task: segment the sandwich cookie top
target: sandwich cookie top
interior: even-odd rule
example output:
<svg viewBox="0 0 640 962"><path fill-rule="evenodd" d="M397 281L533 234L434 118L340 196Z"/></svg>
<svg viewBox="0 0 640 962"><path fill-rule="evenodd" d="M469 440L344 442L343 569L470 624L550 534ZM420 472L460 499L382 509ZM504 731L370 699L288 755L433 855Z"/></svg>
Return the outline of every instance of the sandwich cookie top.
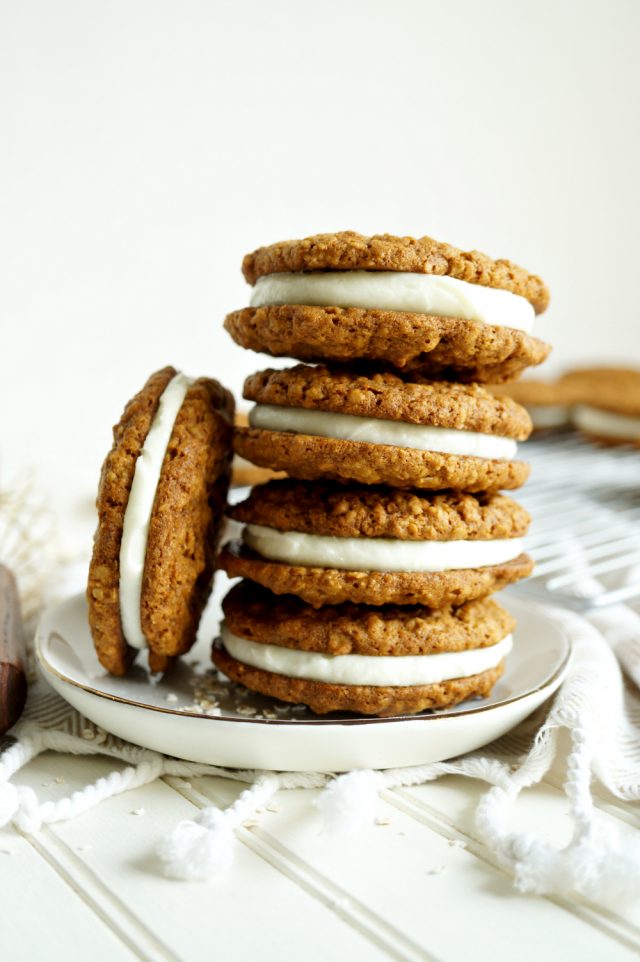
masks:
<svg viewBox="0 0 640 962"><path fill-rule="evenodd" d="M228 515L244 524L242 543L225 546L219 564L231 575L249 578L280 594L295 594L315 607L349 601L371 605L423 603L432 607L482 596L530 574L532 561L523 551L523 540L530 520L527 511L506 496L452 492L433 493L318 482L283 480L257 486L245 501L231 508Z"/></svg>
<svg viewBox="0 0 640 962"><path fill-rule="evenodd" d="M104 463L97 497L98 520L87 590L90 626L100 661L111 673L123 675L138 649L148 647L151 670L164 670L173 658L190 648L210 588L216 543L228 487L233 409L232 396L213 379L192 380L168 367L151 376L140 393L130 401L114 431L114 444Z"/></svg>
<svg viewBox="0 0 640 962"><path fill-rule="evenodd" d="M383 234L367 237L351 231L322 234L299 240L281 242L258 249L244 258L242 268L246 280L258 290L267 288L271 283L300 285L307 281L320 285L323 277L330 283L363 284L372 283L376 288L375 303L342 305L413 310L406 303L379 303L382 289L381 278L398 285L398 291L406 291L405 297L420 296L417 291L434 289L437 297L446 298L445 291L463 291L449 296L469 313L494 313L499 319L503 303L512 305L518 322L510 326L525 327L532 323L534 314L543 312L549 304L549 292L539 277L505 259L494 260L479 251L466 252L426 236L418 239ZM472 290L445 281L441 286L424 278L443 278L474 286ZM503 298L506 293L530 303L531 312L525 305ZM353 271L367 272L371 277L353 278ZM440 313L421 304L417 309L425 313ZM473 298L478 298L478 308L472 308ZM500 293L494 301L491 297L493 290ZM413 282L416 293L412 295L410 286ZM342 279L335 276L342 273L348 275ZM319 303L333 303L324 298ZM284 279L282 274L295 276ZM416 275L409 278L396 275Z"/></svg>
<svg viewBox="0 0 640 962"><path fill-rule="evenodd" d="M306 360L329 360L348 362L355 357L400 368L464 380L513 377L528 365L540 363L548 353L548 346L530 336L536 312L546 309L549 294L541 279L508 261L491 259L477 251L465 252L427 237L418 239L380 235L368 238L350 231L273 244L244 257L243 275L254 288L250 308L229 314L224 326L242 346L277 355L287 355Z"/></svg>
<svg viewBox="0 0 640 962"><path fill-rule="evenodd" d="M480 386L423 381L411 384L388 372L369 376L361 374L300 365L284 371L267 370L250 376L245 383L244 397L257 403L249 415L249 428L236 429L235 446L237 453L259 465L286 471L290 476L305 479L325 478L406 487L479 491L518 487L527 478L528 466L515 460L517 441L526 439L532 427L527 412L509 399L496 399Z"/></svg>

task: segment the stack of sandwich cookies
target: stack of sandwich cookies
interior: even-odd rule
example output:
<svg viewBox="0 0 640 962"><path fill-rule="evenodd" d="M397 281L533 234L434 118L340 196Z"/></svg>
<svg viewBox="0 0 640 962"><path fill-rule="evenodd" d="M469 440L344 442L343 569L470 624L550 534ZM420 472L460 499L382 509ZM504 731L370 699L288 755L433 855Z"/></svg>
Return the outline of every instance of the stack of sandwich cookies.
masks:
<svg viewBox="0 0 640 962"><path fill-rule="evenodd" d="M350 232L273 245L245 258L243 272L256 289L251 307L227 317L226 327L242 346L317 363L259 372L246 380L244 398L255 403L246 426L235 429L234 451L256 465L286 472L289 477L258 486L229 514L244 526L241 541L224 546L219 563L230 576L245 578L227 597L221 638L214 643L213 660L222 673L252 689L287 701L302 702L316 712L349 711L378 715L419 712L491 693L511 646L512 619L489 595L529 574L533 564L521 545L530 520L522 508L499 491L519 488L528 475L528 465L517 458L517 446L532 430L527 412L508 397L495 397L473 380L503 381L547 356L548 348L529 334L535 313L545 309L549 294L540 279L506 261L492 261L477 252L465 253L426 238L363 237Z"/></svg>
<svg viewBox="0 0 640 962"><path fill-rule="evenodd" d="M220 527L224 514L230 471L234 404L231 395L216 381L206 378L192 380L168 366L152 375L140 392L128 403L113 433L114 445L104 461L97 498L98 521L88 579L87 595L90 627L100 662L111 674L124 675L140 649L147 649L151 671L162 671L193 645L201 613L209 596Z"/></svg>
<svg viewBox="0 0 640 962"><path fill-rule="evenodd" d="M478 599L526 577L532 571L532 559L523 551L522 540L530 522L527 512L508 497L498 494L472 494L453 491L435 493L332 483L282 480L256 486L245 501L231 508L230 517L244 524L241 543L229 543L222 549L219 564L230 576L247 578L278 595L293 594L314 608L347 602L370 605L424 605L434 608Z"/></svg>
<svg viewBox="0 0 640 962"><path fill-rule="evenodd" d="M350 231L273 244L246 256L242 265L245 278L254 288L250 307L228 315L224 326L242 347L277 356L295 357L301 360L352 364L354 360L423 376L466 381L502 382L518 376L525 368L542 362L549 354L549 346L531 335L536 314L546 310L549 294L541 279L506 260L494 260L477 251L466 252L428 237L417 239L384 235L368 237Z"/></svg>

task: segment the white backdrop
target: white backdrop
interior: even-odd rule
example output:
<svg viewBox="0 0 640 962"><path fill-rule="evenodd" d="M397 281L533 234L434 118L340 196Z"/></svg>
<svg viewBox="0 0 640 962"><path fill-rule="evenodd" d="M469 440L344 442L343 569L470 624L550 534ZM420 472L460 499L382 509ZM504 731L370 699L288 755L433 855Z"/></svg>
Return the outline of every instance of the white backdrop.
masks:
<svg viewBox="0 0 640 962"><path fill-rule="evenodd" d="M0 293L3 361L0 379L0 469L3 475L33 463L53 493L93 493L99 466L123 404L153 369L170 362L192 374L213 374L238 392L245 374L270 362L236 348L220 327L225 312L245 304L248 296L239 270L242 254L260 244L326 230L426 234L515 260L546 278L552 290L552 305L536 330L555 345L554 366L604 358L640 362L637 299L640 143L638 122L640 4L632 0L456 0L363 0L204 2L193 0L1 0L0 5L0 180L2 184Z"/></svg>

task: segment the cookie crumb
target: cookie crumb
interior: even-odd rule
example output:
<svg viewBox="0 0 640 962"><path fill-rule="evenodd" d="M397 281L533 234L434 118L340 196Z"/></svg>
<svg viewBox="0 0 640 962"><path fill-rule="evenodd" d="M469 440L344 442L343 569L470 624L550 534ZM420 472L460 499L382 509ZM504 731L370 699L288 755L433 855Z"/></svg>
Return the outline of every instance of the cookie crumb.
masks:
<svg viewBox="0 0 640 962"><path fill-rule="evenodd" d="M131 814L138 816L141 816L145 814L145 808L141 807L136 809L132 810Z"/></svg>
<svg viewBox="0 0 640 962"><path fill-rule="evenodd" d="M466 842L460 839L451 839L448 841L448 845L453 848L466 849L467 847Z"/></svg>
<svg viewBox="0 0 640 962"><path fill-rule="evenodd" d="M380 826L386 826L391 824L391 819L387 817L379 817L375 819L375 825Z"/></svg>

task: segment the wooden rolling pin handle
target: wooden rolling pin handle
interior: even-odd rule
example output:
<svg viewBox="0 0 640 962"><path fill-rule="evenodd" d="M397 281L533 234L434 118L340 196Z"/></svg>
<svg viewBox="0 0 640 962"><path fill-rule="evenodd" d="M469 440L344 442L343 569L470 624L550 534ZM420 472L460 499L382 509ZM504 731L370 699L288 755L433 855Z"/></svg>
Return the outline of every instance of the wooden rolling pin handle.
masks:
<svg viewBox="0 0 640 962"><path fill-rule="evenodd" d="M23 649L22 622L17 588L14 576L8 568L0 563L0 736L13 726L20 716L26 700L27 686Z"/></svg>

